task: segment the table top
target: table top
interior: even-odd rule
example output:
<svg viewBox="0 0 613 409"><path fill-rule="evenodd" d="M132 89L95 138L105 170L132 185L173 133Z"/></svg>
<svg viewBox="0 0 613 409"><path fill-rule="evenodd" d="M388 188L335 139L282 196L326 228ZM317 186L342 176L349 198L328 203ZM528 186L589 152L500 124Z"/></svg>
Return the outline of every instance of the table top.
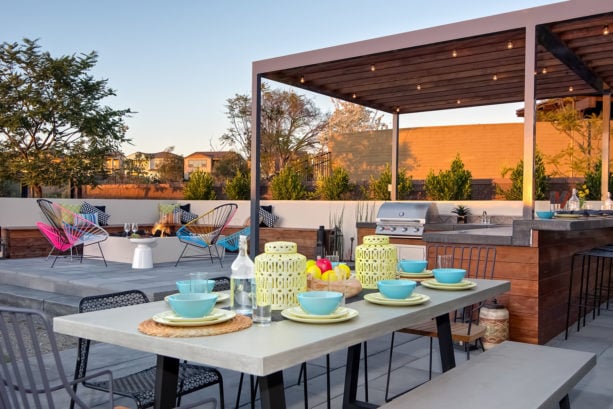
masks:
<svg viewBox="0 0 613 409"><path fill-rule="evenodd" d="M430 301L422 305L414 306L394 307L372 304L363 300L347 305L359 312L359 316L349 321L331 324L308 324L285 320L274 322L269 326L253 326L244 330L222 335L188 338L171 338L151 336L140 333L137 328L139 323L150 318L155 314L170 309L164 301L86 313L54 317L54 330L59 333L80 337L166 356L173 357L260 376L264 376L304 362L410 325L416 324L510 290L510 282L498 280L471 280L477 282L477 288L463 291L443 291L419 287L414 291L430 296Z"/></svg>

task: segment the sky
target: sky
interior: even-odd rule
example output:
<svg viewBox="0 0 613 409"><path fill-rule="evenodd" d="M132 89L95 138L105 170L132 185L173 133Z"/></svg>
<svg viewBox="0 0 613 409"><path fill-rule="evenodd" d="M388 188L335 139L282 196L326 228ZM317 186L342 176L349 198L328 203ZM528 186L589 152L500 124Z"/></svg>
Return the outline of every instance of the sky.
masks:
<svg viewBox="0 0 613 409"><path fill-rule="evenodd" d="M492 15L557 2L552 0L485 1L481 0L384 0L376 2L363 0L312 0L308 1L276 0L163 0L4 0L2 7L2 23L0 27L0 42L21 42L23 38L38 39L41 49L56 57L97 51L99 61L91 73L97 79L107 79L109 87L116 91L117 96L104 100L105 104L117 109L129 108L135 112L126 122L132 145L123 146L124 153L161 151L172 146L176 154L187 155L193 152L227 149L220 144L219 138L231 124L226 116L226 100L238 94L251 94L251 62L265 59ZM512 104L483 108L468 108L400 116L400 127L516 122L515 111L520 105ZM325 112L332 109L329 99L296 88L297 93L307 95Z"/></svg>

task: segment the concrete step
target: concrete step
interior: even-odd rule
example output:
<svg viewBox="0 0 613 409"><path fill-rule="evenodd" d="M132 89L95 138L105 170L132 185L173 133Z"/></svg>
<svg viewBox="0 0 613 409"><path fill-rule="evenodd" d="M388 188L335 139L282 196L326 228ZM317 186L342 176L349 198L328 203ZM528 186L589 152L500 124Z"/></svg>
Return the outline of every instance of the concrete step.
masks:
<svg viewBox="0 0 613 409"><path fill-rule="evenodd" d="M77 313L79 304L81 297L76 295L70 295L51 292L8 284L0 284L0 304L17 307L38 309L42 311L51 317Z"/></svg>

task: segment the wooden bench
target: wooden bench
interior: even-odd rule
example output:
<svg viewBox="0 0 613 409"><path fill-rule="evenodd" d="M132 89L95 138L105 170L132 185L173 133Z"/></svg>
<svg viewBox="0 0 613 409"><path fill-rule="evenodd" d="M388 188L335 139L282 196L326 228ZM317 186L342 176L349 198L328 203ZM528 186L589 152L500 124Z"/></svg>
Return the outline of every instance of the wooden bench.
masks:
<svg viewBox="0 0 613 409"><path fill-rule="evenodd" d="M380 407L387 409L451 408L456 409L494 408L501 409L534 408L553 408L558 406L563 409L571 408L568 393L596 364L596 354L557 348L507 341L436 377L432 380Z"/></svg>

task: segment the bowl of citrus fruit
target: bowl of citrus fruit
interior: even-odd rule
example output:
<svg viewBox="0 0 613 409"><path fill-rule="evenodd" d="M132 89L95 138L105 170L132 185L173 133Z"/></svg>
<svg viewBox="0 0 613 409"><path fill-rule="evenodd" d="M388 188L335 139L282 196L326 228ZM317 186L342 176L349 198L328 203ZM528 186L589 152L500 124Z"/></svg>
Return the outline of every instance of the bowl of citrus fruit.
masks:
<svg viewBox="0 0 613 409"><path fill-rule="evenodd" d="M327 258L320 258L317 260L306 260L307 287L311 290L326 290L343 292L347 298L358 294L362 289L360 282L355 278L351 276L351 268L345 263L331 263Z"/></svg>

